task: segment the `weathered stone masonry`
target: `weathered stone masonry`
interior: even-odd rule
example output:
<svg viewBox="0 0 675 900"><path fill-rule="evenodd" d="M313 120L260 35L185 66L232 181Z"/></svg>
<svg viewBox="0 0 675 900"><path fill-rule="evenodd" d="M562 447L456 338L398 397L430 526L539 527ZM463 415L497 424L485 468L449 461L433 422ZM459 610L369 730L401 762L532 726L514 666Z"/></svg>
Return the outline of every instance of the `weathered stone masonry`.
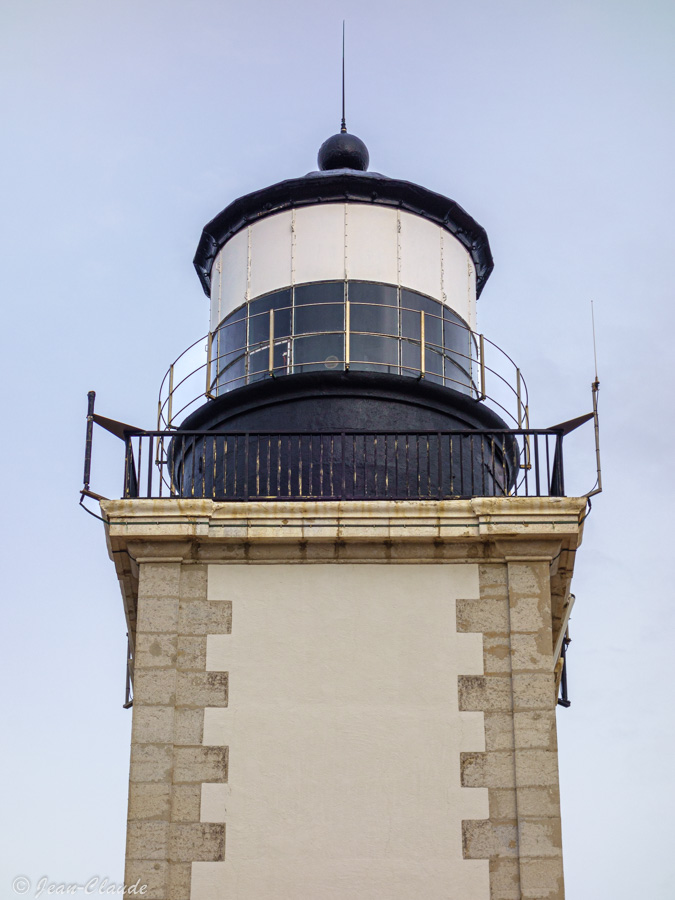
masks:
<svg viewBox="0 0 675 900"><path fill-rule="evenodd" d="M148 899L186 900L190 895L191 863L196 860L220 861L224 856L225 824L200 822L202 784L227 782L227 748L203 746L204 707L227 706L227 673L206 673L206 634L223 634L230 631L231 611L229 602L208 603L206 596L206 568L203 564L150 558L140 563L136 642L126 882L131 885L138 878L148 883Z"/></svg>
<svg viewBox="0 0 675 900"><path fill-rule="evenodd" d="M460 708L485 710L486 753L462 755L462 782L465 786L488 787L490 819L464 822L465 856L490 859L491 900L550 900L563 897L563 882L555 711L556 705L553 669L550 580L551 554L545 555L546 546L519 542L503 547L505 561L480 566L481 600L463 602L458 609L458 630L484 634L484 675L479 678L460 678Z"/></svg>

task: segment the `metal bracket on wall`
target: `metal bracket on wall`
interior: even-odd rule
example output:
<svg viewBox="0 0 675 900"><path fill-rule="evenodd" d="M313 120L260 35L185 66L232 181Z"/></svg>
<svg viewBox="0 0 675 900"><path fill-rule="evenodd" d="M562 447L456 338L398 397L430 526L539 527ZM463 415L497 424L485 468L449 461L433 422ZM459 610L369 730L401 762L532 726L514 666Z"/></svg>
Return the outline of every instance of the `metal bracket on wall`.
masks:
<svg viewBox="0 0 675 900"><path fill-rule="evenodd" d="M124 710L133 707L133 656L131 650L131 643L127 632L127 649L126 672L125 697L125 701L123 705Z"/></svg>
<svg viewBox="0 0 675 900"><path fill-rule="evenodd" d="M562 667L560 683L560 696L557 700L557 704L568 709L571 705L568 695L567 668L567 649L571 641L568 630L566 630L562 643L561 652Z"/></svg>

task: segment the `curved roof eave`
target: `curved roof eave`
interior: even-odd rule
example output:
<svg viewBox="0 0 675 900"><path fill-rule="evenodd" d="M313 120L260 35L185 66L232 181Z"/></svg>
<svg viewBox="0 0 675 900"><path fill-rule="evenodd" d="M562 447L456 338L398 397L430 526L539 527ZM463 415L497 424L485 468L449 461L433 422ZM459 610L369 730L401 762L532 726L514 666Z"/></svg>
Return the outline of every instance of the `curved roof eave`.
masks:
<svg viewBox="0 0 675 900"><path fill-rule="evenodd" d="M320 203L331 203L347 201L369 203L400 208L420 215L440 225L457 238L468 249L476 268L478 296L494 267L486 231L457 202L413 183L394 179L375 173L343 169L309 173L303 177L286 180L236 199L205 226L194 258L194 264L206 295L210 295L211 269L217 254L226 241L249 224L265 217L290 209Z"/></svg>

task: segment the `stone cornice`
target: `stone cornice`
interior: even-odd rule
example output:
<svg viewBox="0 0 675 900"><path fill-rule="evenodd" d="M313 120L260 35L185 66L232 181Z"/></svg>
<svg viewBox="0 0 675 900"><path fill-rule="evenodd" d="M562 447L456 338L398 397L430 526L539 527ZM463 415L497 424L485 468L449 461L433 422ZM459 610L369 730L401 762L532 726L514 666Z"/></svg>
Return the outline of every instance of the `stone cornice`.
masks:
<svg viewBox="0 0 675 900"><path fill-rule="evenodd" d="M580 522L586 503L585 498L508 498L440 501L362 501L250 502L220 503L208 500L173 499L157 500L107 500L100 504L108 523L110 539L117 546L130 542L151 541L155 549L160 542L241 542L252 543L402 541L427 542L484 541L488 538L499 542L500 555L533 557L534 547L518 549L511 542L541 542L541 556L550 557L551 544L562 541L569 548L575 548L580 541L582 528ZM166 547L169 555L176 556L176 550Z"/></svg>

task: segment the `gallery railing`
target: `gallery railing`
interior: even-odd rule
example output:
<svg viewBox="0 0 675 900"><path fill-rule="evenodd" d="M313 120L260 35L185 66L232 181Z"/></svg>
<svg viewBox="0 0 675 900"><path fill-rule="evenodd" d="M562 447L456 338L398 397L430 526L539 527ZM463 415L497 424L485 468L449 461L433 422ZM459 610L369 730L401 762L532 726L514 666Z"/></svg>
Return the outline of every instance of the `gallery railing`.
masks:
<svg viewBox="0 0 675 900"><path fill-rule="evenodd" d="M346 302L341 308L341 330L312 330L304 325L302 333L285 334L290 326L278 329L284 313L289 319L291 308L278 309L223 322L217 330L194 341L170 366L161 383L158 404L158 429L171 429L206 400L216 398L238 387L271 378L318 370L369 371L406 376L441 384L480 401L487 401L508 424L520 429L529 427L528 395L525 381L519 368L507 354L482 334L471 331L467 326L432 313L402 307L391 310L399 316L399 325L388 332L357 330L360 313L362 319L371 309L381 311L377 304ZM318 320L329 304L304 305L303 310L316 310ZM405 321L408 333L402 329Z"/></svg>
<svg viewBox="0 0 675 900"><path fill-rule="evenodd" d="M221 501L284 500L456 499L483 496L564 496L562 431L517 429L489 431L467 430L415 433L375 432L275 432L271 433L183 431L150 431L125 434L124 498L203 498Z"/></svg>

